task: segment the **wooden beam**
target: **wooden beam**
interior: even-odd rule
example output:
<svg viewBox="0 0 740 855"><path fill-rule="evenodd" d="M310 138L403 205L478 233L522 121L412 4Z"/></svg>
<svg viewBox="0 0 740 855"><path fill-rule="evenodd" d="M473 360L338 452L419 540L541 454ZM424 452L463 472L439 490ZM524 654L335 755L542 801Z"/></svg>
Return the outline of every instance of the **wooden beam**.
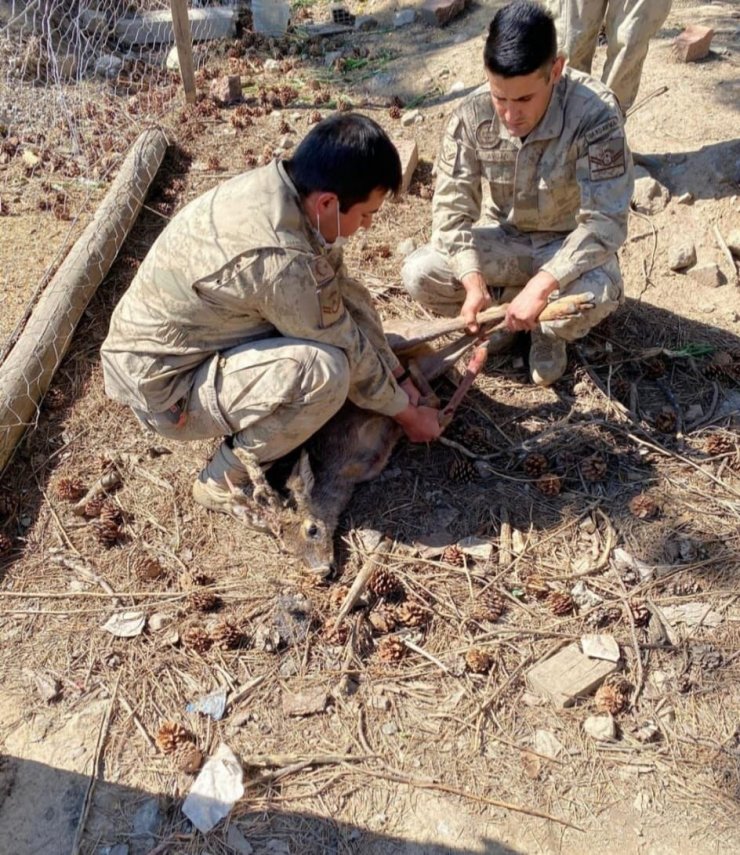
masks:
<svg viewBox="0 0 740 855"><path fill-rule="evenodd" d="M178 54L179 66L187 103L195 103L196 97L196 90L192 46L192 36L190 22L188 16L187 0L171 0L171 11L176 45Z"/></svg>

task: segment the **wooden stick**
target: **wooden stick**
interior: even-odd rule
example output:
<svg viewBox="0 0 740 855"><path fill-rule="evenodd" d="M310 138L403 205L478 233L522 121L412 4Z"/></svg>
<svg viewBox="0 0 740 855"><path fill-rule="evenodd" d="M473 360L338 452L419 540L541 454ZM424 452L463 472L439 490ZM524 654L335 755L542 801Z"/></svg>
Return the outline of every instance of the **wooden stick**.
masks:
<svg viewBox="0 0 740 855"><path fill-rule="evenodd" d="M387 538L383 538L374 549L367 555L365 563L358 573L340 609L333 628L337 629L343 620L348 615L363 593L369 580L383 556L389 552L391 544Z"/></svg>
<svg viewBox="0 0 740 855"><path fill-rule="evenodd" d="M190 104L195 103L196 97L196 90L192 49L192 36L190 22L188 16L188 5L187 0L171 0L171 11L181 77L185 93L186 102Z"/></svg>

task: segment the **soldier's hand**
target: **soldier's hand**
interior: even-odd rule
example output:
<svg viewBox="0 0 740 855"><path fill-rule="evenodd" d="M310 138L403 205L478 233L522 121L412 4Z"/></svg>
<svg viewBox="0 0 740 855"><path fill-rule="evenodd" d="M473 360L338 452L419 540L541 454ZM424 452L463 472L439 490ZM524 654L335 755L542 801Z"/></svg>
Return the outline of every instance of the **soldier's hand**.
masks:
<svg viewBox="0 0 740 855"><path fill-rule="evenodd" d="M538 317L547 304L549 296L559 285L558 281L544 271L539 271L527 284L522 290L509 304L505 318L506 327L512 332L533 330L537 325Z"/></svg>
<svg viewBox="0 0 740 855"><path fill-rule="evenodd" d="M477 314L491 305L491 298L485 280L479 272L471 272L462 278L461 282L465 290L466 294L461 310L460 315L465 322L467 331L472 334L476 333L480 330L477 321Z"/></svg>
<svg viewBox="0 0 740 855"><path fill-rule="evenodd" d="M414 406L410 404L407 408L397 415L395 419L402 427L407 438L412 442L429 442L438 438L441 434L441 429L438 410L427 406Z"/></svg>
<svg viewBox="0 0 740 855"><path fill-rule="evenodd" d="M421 396L419 391L410 377L401 384L401 388L407 393L410 403L414 406L418 406Z"/></svg>

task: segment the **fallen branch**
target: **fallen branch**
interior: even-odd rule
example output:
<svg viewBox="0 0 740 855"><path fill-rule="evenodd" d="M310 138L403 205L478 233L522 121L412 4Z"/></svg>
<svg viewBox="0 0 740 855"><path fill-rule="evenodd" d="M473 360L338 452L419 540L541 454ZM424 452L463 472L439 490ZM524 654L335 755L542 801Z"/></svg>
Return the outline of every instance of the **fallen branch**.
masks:
<svg viewBox="0 0 740 855"><path fill-rule="evenodd" d="M380 563L380 559L390 551L391 543L387 538L381 538L377 544L366 556L366 561L358 573L339 611L333 628L337 629L341 623L354 607L364 592L370 578Z"/></svg>
<svg viewBox="0 0 740 855"><path fill-rule="evenodd" d="M50 549L50 557L53 562L74 572L84 580L96 584L104 590L111 598L116 605L120 605L121 603L119 596L112 588L109 583L93 570L91 566L84 558L66 555L58 549Z"/></svg>

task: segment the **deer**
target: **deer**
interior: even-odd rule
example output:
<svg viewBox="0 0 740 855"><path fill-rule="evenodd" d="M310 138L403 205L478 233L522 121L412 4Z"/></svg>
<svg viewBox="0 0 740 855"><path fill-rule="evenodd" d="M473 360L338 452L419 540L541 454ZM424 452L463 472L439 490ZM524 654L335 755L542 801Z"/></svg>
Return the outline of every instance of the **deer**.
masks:
<svg viewBox="0 0 740 855"><path fill-rule="evenodd" d="M279 498L258 463L249 469L255 488L254 498L274 509L272 530L284 551L301 560L306 570L321 579L333 573L335 565L334 536L341 516L358 484L372 480L381 474L403 433L401 427L390 417L367 411L349 402L300 448L299 457L285 483L288 501ZM471 349L476 349L464 377L448 405L440 410L440 420L443 427L449 423L461 399L471 386L487 358L487 337L503 326L507 303L487 309L478 316L480 332L475 335L465 333L438 348L429 345L436 339L465 331L461 318L394 322L385 326L386 339L402 363L408 367L420 392L429 399L434 394L429 384L440 377ZM549 303L539 317L540 321L558 320L575 316L593 307L593 295L586 293L558 299Z"/></svg>

